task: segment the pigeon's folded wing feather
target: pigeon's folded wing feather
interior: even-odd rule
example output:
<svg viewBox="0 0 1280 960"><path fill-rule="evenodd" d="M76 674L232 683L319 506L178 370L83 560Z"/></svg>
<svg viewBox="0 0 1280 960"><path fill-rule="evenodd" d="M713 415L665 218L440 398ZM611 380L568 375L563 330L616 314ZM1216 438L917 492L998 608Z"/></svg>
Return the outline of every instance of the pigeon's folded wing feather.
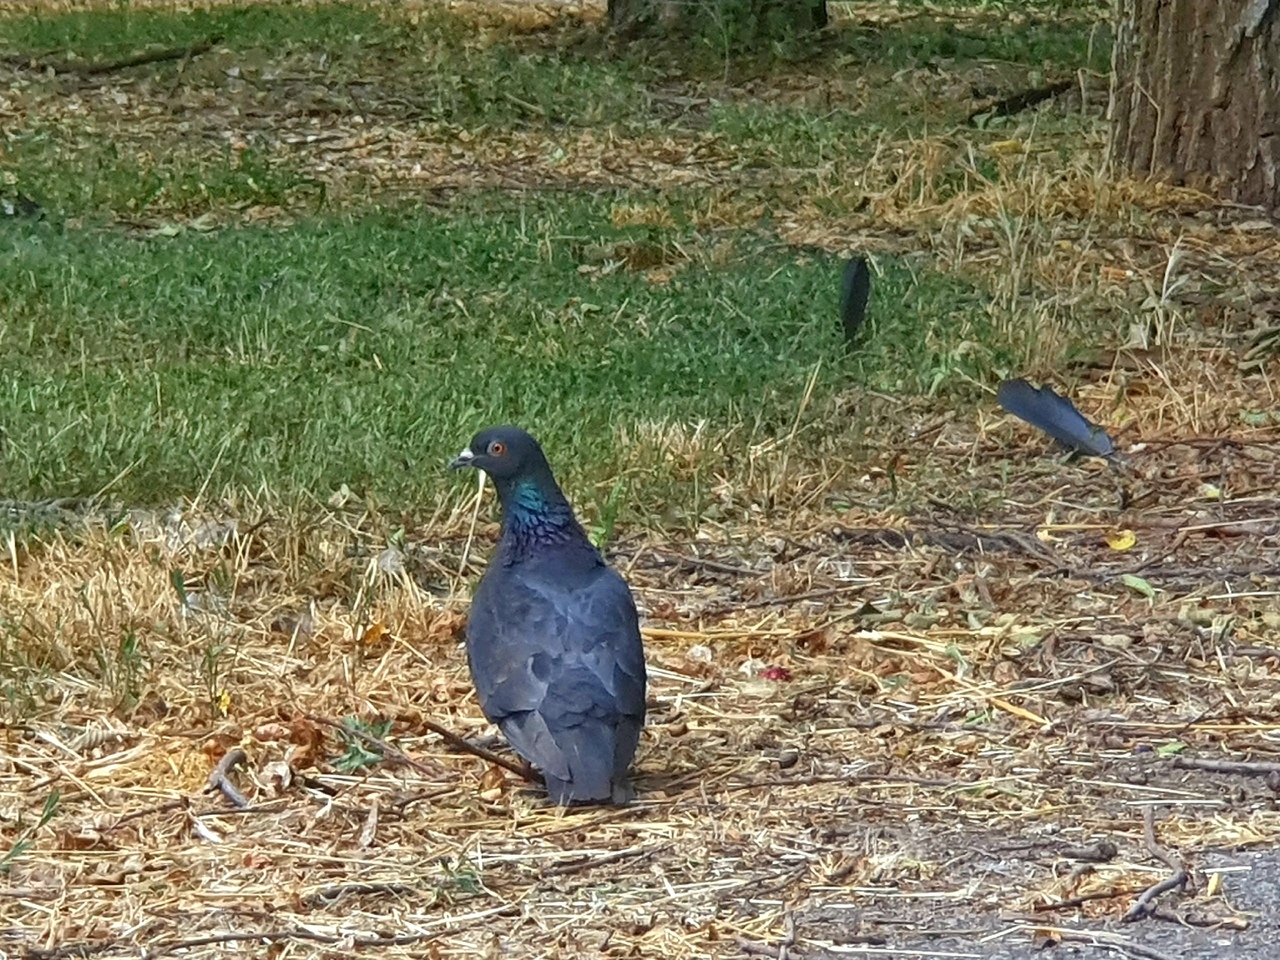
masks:
<svg viewBox="0 0 1280 960"><path fill-rule="evenodd" d="M588 578L570 588L559 578L520 575L497 568L483 578L475 596L468 626L468 653L480 703L487 717L501 728L515 750L553 779L572 783L574 789L599 794L591 784L624 776L633 757L644 715L645 667L635 605L623 579L613 570L598 565Z"/></svg>

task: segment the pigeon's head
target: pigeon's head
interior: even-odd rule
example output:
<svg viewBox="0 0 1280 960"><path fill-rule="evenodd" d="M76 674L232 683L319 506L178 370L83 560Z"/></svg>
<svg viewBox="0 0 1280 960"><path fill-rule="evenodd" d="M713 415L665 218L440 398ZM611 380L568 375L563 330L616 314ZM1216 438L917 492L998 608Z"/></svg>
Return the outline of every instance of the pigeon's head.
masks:
<svg viewBox="0 0 1280 960"><path fill-rule="evenodd" d="M448 465L453 469L473 467L484 471L500 486L527 478L539 477L550 470L540 445L525 431L513 425L500 425L478 432L469 445Z"/></svg>
<svg viewBox="0 0 1280 960"><path fill-rule="evenodd" d="M508 544L508 551L535 550L550 544L584 544L593 551L556 481L540 446L534 438L517 426L503 425L482 430L449 465L453 469L475 467L492 479L503 508L502 540Z"/></svg>

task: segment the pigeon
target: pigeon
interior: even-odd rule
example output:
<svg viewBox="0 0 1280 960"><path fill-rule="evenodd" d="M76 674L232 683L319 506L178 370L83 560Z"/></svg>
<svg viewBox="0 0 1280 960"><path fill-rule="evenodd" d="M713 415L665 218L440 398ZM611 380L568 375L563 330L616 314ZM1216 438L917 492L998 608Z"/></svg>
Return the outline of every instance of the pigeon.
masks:
<svg viewBox="0 0 1280 960"><path fill-rule="evenodd" d="M495 551L474 592L466 628L466 646L471 674L484 716L497 725L517 754L542 774L550 800L560 805L628 803L635 796L628 773L645 719L646 671L637 611L632 594L621 575L608 566L575 517L537 441L519 427L504 425L483 430L450 464L451 468L475 467L494 481L502 509L501 533Z"/></svg>
<svg viewBox="0 0 1280 960"><path fill-rule="evenodd" d="M1086 419L1069 399L1061 396L1047 386L1033 388L1024 378L1005 380L998 387L996 397L999 404L1003 409L1041 430L1073 450L1114 461L1117 456L1113 441L1104 430Z"/></svg>
<svg viewBox="0 0 1280 960"><path fill-rule="evenodd" d="M864 321L871 288L871 278L866 258L859 255L847 261L843 273L840 309L842 327L847 344L852 345Z"/></svg>

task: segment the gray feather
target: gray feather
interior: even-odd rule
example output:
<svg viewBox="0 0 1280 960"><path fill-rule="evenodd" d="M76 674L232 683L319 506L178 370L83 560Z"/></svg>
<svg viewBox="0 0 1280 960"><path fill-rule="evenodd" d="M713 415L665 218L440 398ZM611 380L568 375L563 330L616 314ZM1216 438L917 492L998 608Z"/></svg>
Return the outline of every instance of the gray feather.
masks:
<svg viewBox="0 0 1280 960"><path fill-rule="evenodd" d="M1046 433L1064 445L1080 452L1109 459L1115 456L1114 444L1110 436L1101 428L1087 420L1068 399L1059 395L1047 386L1034 388L1025 380L1019 378L1002 382L997 389L997 401L1002 408Z"/></svg>

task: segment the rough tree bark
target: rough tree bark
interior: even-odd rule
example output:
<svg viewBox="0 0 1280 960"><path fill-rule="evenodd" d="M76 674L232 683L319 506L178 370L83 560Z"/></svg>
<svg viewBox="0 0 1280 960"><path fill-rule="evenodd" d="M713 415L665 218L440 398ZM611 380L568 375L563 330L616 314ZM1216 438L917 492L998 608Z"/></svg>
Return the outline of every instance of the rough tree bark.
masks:
<svg viewBox="0 0 1280 960"><path fill-rule="evenodd" d="M1110 158L1118 170L1137 176L1150 176L1207 190L1227 200L1273 208L1280 206L1280 0L1117 0L1110 113L1111 123Z"/></svg>
<svg viewBox="0 0 1280 960"><path fill-rule="evenodd" d="M683 15L689 12L694 5L711 6L719 5L728 10L735 10L741 15L753 16L764 22L766 13L774 15L776 22L789 22L790 28L801 31L825 28L829 22L826 0L608 0L609 23L615 29L631 28L644 21L663 24L677 24Z"/></svg>

